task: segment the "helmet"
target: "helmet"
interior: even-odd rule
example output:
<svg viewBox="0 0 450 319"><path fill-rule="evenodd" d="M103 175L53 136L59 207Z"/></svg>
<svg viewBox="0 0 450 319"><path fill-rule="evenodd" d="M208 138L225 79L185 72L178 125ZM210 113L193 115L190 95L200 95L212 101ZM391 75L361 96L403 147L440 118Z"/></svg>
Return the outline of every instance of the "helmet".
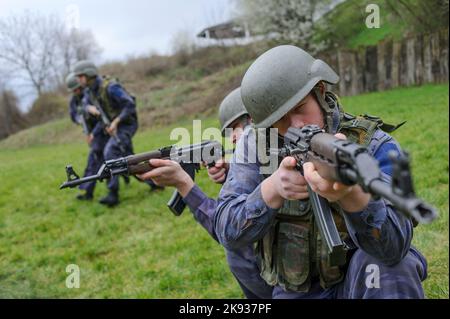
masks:
<svg viewBox="0 0 450 319"><path fill-rule="evenodd" d="M219 112L219 119L221 127L222 134L224 134L226 128L234 121L243 115L248 114L247 110L245 108L241 98L241 89L237 88L227 95L224 99L220 105Z"/></svg>
<svg viewBox="0 0 450 319"><path fill-rule="evenodd" d="M66 80L65 80L67 88L69 92L72 92L77 89L81 87L81 85L78 80L74 73L70 73L66 78Z"/></svg>
<svg viewBox="0 0 450 319"><path fill-rule="evenodd" d="M85 75L88 77L94 77L98 75L98 70L94 63L90 61L86 60L82 60L77 62L74 66L73 74L74 72L75 76L77 76L81 75Z"/></svg>
<svg viewBox="0 0 450 319"><path fill-rule="evenodd" d="M286 113L296 106L299 102L311 92L317 83L324 81L334 85L339 81L339 76L332 70L330 66L321 60L313 58L310 54L300 48L290 45L283 45L272 48L256 59L246 72L242 81L241 88L242 100L247 110L254 122L256 128L268 128L283 117Z"/></svg>

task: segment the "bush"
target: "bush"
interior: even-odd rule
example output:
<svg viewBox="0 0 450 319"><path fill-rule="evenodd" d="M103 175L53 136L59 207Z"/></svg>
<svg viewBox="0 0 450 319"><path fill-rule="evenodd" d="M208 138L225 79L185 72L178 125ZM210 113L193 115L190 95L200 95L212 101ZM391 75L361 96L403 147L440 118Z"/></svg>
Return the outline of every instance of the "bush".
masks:
<svg viewBox="0 0 450 319"><path fill-rule="evenodd" d="M4 91L0 93L0 139L5 138L10 135L28 126L28 124L24 116L18 107L17 98L12 91Z"/></svg>
<svg viewBox="0 0 450 319"><path fill-rule="evenodd" d="M68 107L69 99L65 96L59 94L51 93L44 93L39 97L35 100L31 109L26 115L27 120L29 121L32 126L37 125L56 119L61 118L68 115Z"/></svg>

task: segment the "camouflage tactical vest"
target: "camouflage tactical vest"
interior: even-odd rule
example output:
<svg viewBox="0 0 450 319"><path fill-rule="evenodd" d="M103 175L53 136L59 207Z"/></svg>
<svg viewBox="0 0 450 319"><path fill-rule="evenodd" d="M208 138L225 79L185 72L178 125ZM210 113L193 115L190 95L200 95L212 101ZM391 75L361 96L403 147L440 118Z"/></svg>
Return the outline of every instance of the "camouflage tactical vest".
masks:
<svg viewBox="0 0 450 319"><path fill-rule="evenodd" d="M96 100L100 105L111 121L115 119L120 114L121 110L113 107L109 96L107 90L109 86L115 84L120 84L119 80L115 78L111 78L107 76L104 76L100 85L99 84L98 93L95 95L90 89L90 98ZM136 101L135 97L131 94L127 92L133 100L134 102ZM125 88L121 87L125 90L126 92Z"/></svg>
<svg viewBox="0 0 450 319"><path fill-rule="evenodd" d="M343 266L330 266L328 253L326 245L321 239L319 232L316 226L310 200L285 200L283 205L279 210L269 231L257 244L255 248L261 264L261 277L270 285L280 285L283 289L301 292L308 292L312 282L319 280L321 287L327 288L340 282L344 279L345 273L353 250L349 249L345 252L347 263ZM373 135L378 128L388 131L392 131L401 125L395 127L384 123L377 117L366 115L356 117L341 111L338 131L346 135L348 140L367 146L370 142ZM329 203L338 230L344 243L354 247L349 236L344 220L342 210L336 203Z"/></svg>

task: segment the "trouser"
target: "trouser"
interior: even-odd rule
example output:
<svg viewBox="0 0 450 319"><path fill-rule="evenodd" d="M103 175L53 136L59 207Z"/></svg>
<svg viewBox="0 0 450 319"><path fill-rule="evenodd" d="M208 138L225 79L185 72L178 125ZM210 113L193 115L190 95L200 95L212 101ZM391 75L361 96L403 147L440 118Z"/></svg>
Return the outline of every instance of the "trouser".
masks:
<svg viewBox="0 0 450 319"><path fill-rule="evenodd" d="M128 124L124 124L120 123L117 129L117 135L123 147L125 152L123 154L122 152L116 138L112 137L109 137L104 150L104 157L106 161L109 160L127 156L133 154L133 149L132 138L137 130L137 123ZM108 187L109 191L117 193L119 189L119 176L114 176L108 180Z"/></svg>
<svg viewBox="0 0 450 319"><path fill-rule="evenodd" d="M421 282L427 278L427 264L423 255L415 248L411 247L408 253L398 264L391 266L384 265L360 249L357 249L350 261L344 280L340 283L326 290L321 288L318 281L313 283L309 292L303 293L288 291L284 291L280 286L274 287L273 298L288 299L395 299L420 299L424 298L424 294Z"/></svg>
<svg viewBox="0 0 450 319"><path fill-rule="evenodd" d="M90 150L88 155L87 164L84 173L84 177L96 174L100 168L104 161L103 151L108 140L108 136L102 132L96 135L95 135L90 146ZM81 190L85 190L87 194L93 194L96 185L96 181L92 181L80 185L79 188Z"/></svg>

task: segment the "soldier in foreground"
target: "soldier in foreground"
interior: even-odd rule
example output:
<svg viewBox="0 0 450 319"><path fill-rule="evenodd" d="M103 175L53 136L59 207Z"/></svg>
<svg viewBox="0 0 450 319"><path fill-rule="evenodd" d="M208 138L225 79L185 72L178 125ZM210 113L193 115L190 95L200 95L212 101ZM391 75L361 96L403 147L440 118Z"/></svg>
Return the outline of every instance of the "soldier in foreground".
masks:
<svg viewBox="0 0 450 319"><path fill-rule="evenodd" d="M349 186L324 179L311 162L303 165L304 177L296 168L296 159L286 156L271 174L261 174L262 163L249 161L248 154L269 153L270 143L258 143L255 130L247 130L237 145L235 154L230 166L229 175L220 193L215 219L215 232L220 242L228 249L237 249L257 242L258 257L261 261L261 275L269 285L274 286L273 298L424 298L421 282L426 278L426 260L411 244L413 232L413 223L411 219L401 214L386 200L373 198L358 185ZM379 162L383 177L387 181L391 180L392 168L387 155L389 151L400 152L400 147L394 139L382 130L393 131L376 117L354 117L344 112L336 96L325 89L325 83L336 84L340 78L325 62L315 59L301 48L286 45L273 48L262 55L250 66L243 79L241 87L243 102L257 128L268 130L273 127L282 138L290 127L300 128L313 124L340 138L346 138L364 145ZM330 204L339 233L348 248L342 257L347 261L344 266L331 266L325 244L318 234L313 216L307 185L315 192L326 199ZM266 135L274 134L272 129Z"/></svg>
<svg viewBox="0 0 450 319"><path fill-rule="evenodd" d="M69 112L72 122L78 125L81 125L90 149L87 161L87 165L83 176L88 176L96 173L104 161L103 156L103 150L108 139L103 130L97 130L94 135L93 129L97 123L96 119L85 111L82 105L83 89L76 76L72 73L67 76L66 81L67 89L72 94L69 105ZM80 200L92 200L94 191L95 190L96 180L88 183L82 184L79 188L85 192L81 194L78 194L76 198Z"/></svg>
<svg viewBox="0 0 450 319"><path fill-rule="evenodd" d="M213 225L215 212L217 205L217 200L208 197L194 182L178 163L170 160L156 160L150 160L150 164L155 167L153 170L139 177L143 179L151 179L159 185L176 187L178 191L198 222L204 227L213 238L217 241L217 237L214 231ZM226 249L227 259L230 269L238 282L246 297L252 299L266 299L271 298L272 288L263 281L259 274L260 270L253 249L253 245L249 244L235 249ZM225 98L221 104L219 112L222 134L228 131L232 131L229 137L234 145L238 141L244 129L250 125L251 120L243 105L240 94L240 89L236 89ZM217 183L223 183L226 179L227 175L228 165L223 161L218 161L215 166L208 169L208 174L211 180Z"/></svg>

